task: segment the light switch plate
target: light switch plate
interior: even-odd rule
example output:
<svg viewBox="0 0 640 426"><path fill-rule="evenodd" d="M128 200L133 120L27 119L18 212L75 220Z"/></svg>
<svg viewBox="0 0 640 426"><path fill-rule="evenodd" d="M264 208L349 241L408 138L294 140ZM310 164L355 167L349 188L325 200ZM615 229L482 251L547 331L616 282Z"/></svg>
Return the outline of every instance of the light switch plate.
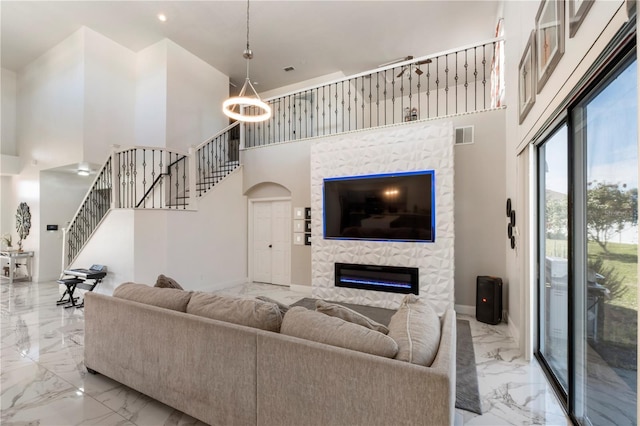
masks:
<svg viewBox="0 0 640 426"><path fill-rule="evenodd" d="M304 245L305 243L305 234L303 233L299 233L295 232L294 235L293 241L294 245Z"/></svg>
<svg viewBox="0 0 640 426"><path fill-rule="evenodd" d="M303 207L294 207L294 219L305 219L305 208Z"/></svg>
<svg viewBox="0 0 640 426"><path fill-rule="evenodd" d="M300 219L300 220L297 219L293 221L294 223L294 232L305 232L305 220Z"/></svg>

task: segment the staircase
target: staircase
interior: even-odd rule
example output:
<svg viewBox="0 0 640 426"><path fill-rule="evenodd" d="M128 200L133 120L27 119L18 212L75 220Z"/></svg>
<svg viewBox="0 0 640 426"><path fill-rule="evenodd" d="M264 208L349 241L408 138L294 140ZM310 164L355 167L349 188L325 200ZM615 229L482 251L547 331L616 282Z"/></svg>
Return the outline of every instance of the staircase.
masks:
<svg viewBox="0 0 640 426"><path fill-rule="evenodd" d="M239 123L234 123L187 153L183 153L162 148L144 147L134 147L113 151L99 172L69 225L65 230L63 241L63 269L72 264L110 209L159 209L194 210L194 198L203 196L232 172L240 166L239 157Z"/></svg>

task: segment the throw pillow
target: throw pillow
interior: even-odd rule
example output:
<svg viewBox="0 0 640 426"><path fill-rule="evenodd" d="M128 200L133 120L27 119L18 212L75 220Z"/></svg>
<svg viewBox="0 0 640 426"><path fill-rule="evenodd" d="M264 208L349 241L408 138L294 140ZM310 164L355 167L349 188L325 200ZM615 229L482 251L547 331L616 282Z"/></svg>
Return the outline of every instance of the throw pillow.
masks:
<svg viewBox="0 0 640 426"><path fill-rule="evenodd" d="M389 332L388 328L384 325L372 320L364 315L344 306L338 304L327 302L323 300L316 300L316 311L323 313L327 315L340 318L351 323L357 324L376 331L386 334Z"/></svg>
<svg viewBox="0 0 640 426"><path fill-rule="evenodd" d="M193 292L170 288L161 288L151 287L145 284L129 283L124 283L114 290L113 296L137 302L156 306L181 312L185 312Z"/></svg>
<svg viewBox="0 0 640 426"><path fill-rule="evenodd" d="M190 314L197 315L221 321L237 324L269 331L279 332L282 321L282 315L276 304L253 299L245 299L208 293L195 292L188 304L186 312Z"/></svg>
<svg viewBox="0 0 640 426"><path fill-rule="evenodd" d="M162 274L160 274L157 278L157 280L154 287L165 288L171 288L183 290L183 287L173 279Z"/></svg>
<svg viewBox="0 0 640 426"><path fill-rule="evenodd" d="M429 367L435 358L439 347L441 328L440 319L428 302L411 293L405 297L399 309L391 318L389 325L389 335L397 342L399 350L396 359Z"/></svg>
<svg viewBox="0 0 640 426"><path fill-rule="evenodd" d="M280 333L292 336L330 345L390 358L394 358L398 350L398 346L392 338L376 331L346 321L340 318L330 316L302 307L292 307L284 317Z"/></svg>
<svg viewBox="0 0 640 426"><path fill-rule="evenodd" d="M256 299L259 300L270 303L272 303L276 304L281 312L282 316L289 310L290 306L286 304L279 302L278 301L273 299L266 296L256 296Z"/></svg>

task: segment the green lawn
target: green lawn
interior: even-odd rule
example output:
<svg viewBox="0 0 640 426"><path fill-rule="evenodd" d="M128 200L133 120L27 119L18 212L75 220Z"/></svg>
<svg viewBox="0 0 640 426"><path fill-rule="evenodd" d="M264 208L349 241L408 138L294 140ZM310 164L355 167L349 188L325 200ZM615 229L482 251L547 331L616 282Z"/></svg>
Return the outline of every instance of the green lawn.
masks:
<svg viewBox="0 0 640 426"><path fill-rule="evenodd" d="M603 260L604 267L612 267L622 282L626 290L621 296L610 299L607 303L629 309L637 310L637 289L638 285L637 266L638 259L637 252L637 245L633 244L607 243L607 247L609 254L605 253L596 243L590 242L588 248L588 255L590 260L594 260L600 256Z"/></svg>

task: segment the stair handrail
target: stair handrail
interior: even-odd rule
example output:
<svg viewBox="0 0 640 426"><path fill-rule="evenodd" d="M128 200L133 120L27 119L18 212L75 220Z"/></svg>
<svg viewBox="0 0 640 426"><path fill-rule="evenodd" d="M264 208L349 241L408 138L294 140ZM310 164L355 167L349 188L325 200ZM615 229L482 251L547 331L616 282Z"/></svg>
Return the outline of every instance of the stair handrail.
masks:
<svg viewBox="0 0 640 426"><path fill-rule="evenodd" d="M192 175L194 190L194 198L201 197L219 181L239 166L239 157L240 151L243 147L244 127L240 126L240 122L236 121L209 138L191 150L193 154L190 159L192 168ZM230 143L237 140L232 138L232 132L236 127L239 132L236 146ZM217 147L218 142L224 144L222 151ZM223 157L227 157L222 162L218 161ZM212 144L216 144L215 151Z"/></svg>
<svg viewBox="0 0 640 426"><path fill-rule="evenodd" d="M97 173L74 215L68 225L63 230L63 268L73 262L79 251L65 264L65 260L68 256L69 252L66 252L68 240L68 236L72 230L73 227L76 226L80 213L86 206L90 197L96 189L99 180L104 176L108 176L111 186L108 188L112 190L113 184L113 179L111 166L112 156L109 155L104 164ZM97 224L87 237L88 240L93 232L97 228ZM107 211L111 209L111 205L107 210Z"/></svg>
<svg viewBox="0 0 640 426"><path fill-rule="evenodd" d="M163 178L170 174L170 167L182 161L188 164L188 158L190 154L183 151L171 148L156 146L135 146L121 147L114 151L114 161L116 172L114 178L117 182L118 188L123 187L119 192L118 207L127 208L148 208L142 205ZM145 157L148 153L158 153L159 164L150 164L152 176L147 176L145 170L147 163ZM135 193L139 184L136 176L140 171L137 163L138 159L142 160L142 178L143 188L139 188L143 194L140 198ZM134 187L134 193L125 195L123 191L129 185ZM149 177L153 179L148 187L143 183ZM185 178L183 191L188 190L189 183ZM130 153L134 156L132 159L122 157ZM170 162L166 164L161 163L167 157ZM150 208L165 208L161 206L156 207L154 206ZM157 177L155 169L157 167ZM137 156L141 153L141 157ZM171 158L175 155L175 159ZM182 207L186 208L186 204Z"/></svg>
<svg viewBox="0 0 640 426"><path fill-rule="evenodd" d="M136 208L139 208L140 206L153 190L163 176L164 176L168 173L160 173L155 179L151 186L149 188L141 198L136 205ZM186 160L184 159L188 157L188 155L183 155L171 163L167 166L167 171L169 171L171 167L181 161Z"/></svg>

